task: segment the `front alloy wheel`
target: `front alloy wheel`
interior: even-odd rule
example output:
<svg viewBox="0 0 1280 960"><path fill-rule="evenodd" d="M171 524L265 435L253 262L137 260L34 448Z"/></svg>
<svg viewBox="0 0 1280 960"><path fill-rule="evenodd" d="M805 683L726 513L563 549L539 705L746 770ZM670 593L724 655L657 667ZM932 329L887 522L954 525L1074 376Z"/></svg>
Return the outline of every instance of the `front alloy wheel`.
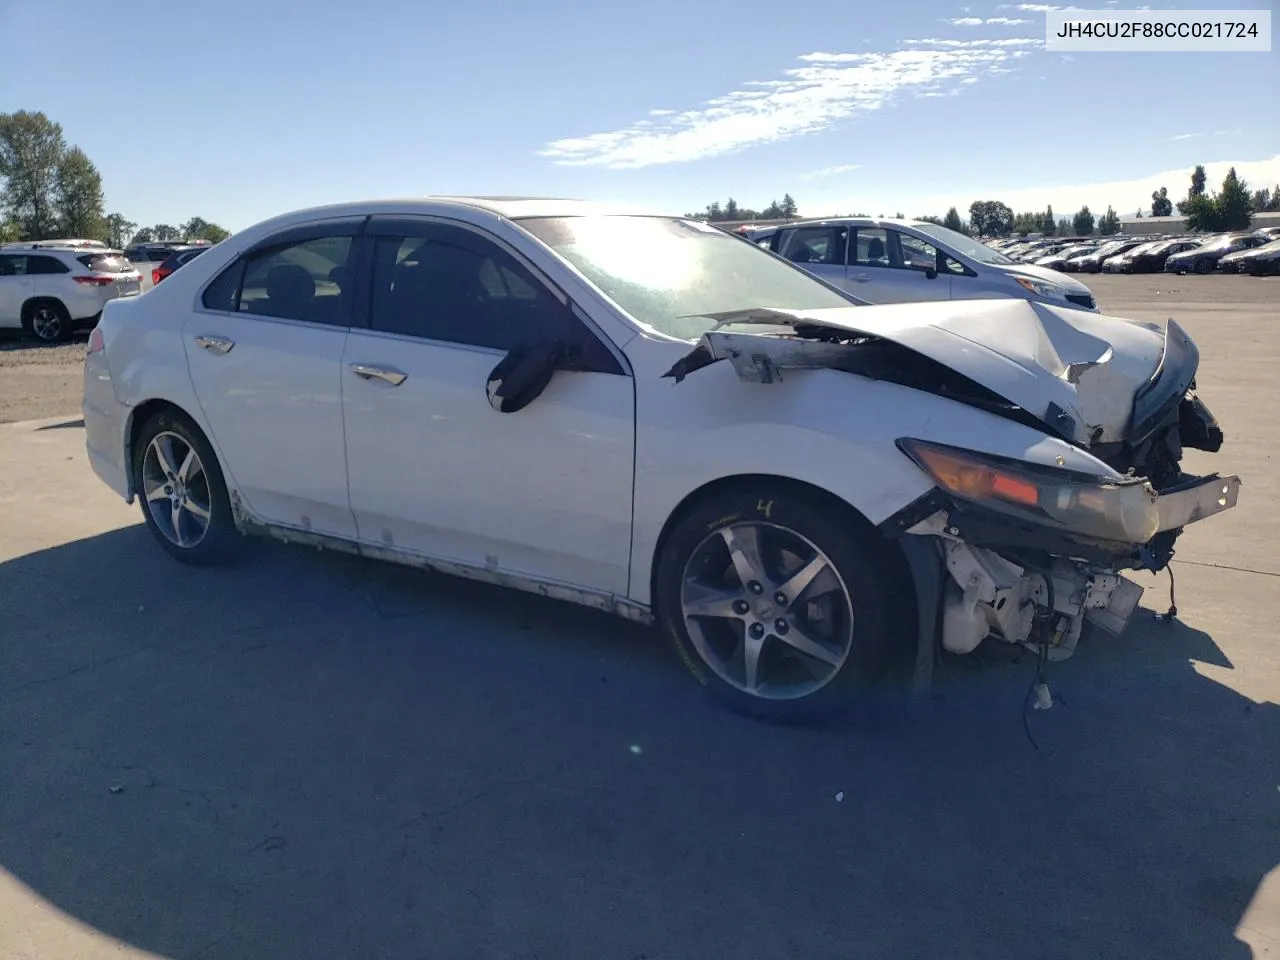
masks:
<svg viewBox="0 0 1280 960"><path fill-rule="evenodd" d="M898 638L913 639L915 614L912 586L902 556L850 507L823 492L788 482L762 478L739 482L691 505L676 518L662 541L654 576L655 610L660 626L691 673L713 695L740 712L760 719L788 722L818 719L856 707L880 680Z"/></svg>
<svg viewBox="0 0 1280 960"><path fill-rule="evenodd" d="M681 606L686 630L701 659L723 681L748 695L774 700L791 700L811 695L831 681L847 661L852 645L854 619L853 604L848 590L828 556L802 534L768 522L740 522L708 534L694 550L686 565L681 590Z"/></svg>
<svg viewBox="0 0 1280 960"><path fill-rule="evenodd" d="M30 332L37 339L44 343L57 343L66 338L69 333L69 320L62 308L56 304L42 303L30 309L29 320Z"/></svg>

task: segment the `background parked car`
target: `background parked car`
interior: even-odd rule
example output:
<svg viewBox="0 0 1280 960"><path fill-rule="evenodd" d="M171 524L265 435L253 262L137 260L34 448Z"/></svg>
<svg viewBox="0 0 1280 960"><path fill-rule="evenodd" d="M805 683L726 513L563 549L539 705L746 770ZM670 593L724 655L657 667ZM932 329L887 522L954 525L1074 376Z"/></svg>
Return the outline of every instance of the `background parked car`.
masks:
<svg viewBox="0 0 1280 960"><path fill-rule="evenodd" d="M117 297L137 296L141 291L141 276L119 251L95 247L53 247L44 242L27 245L7 245L0 253L0 327L21 328L29 335L45 342L57 342L67 338L74 330L93 326L106 302Z"/></svg>
<svg viewBox="0 0 1280 960"><path fill-rule="evenodd" d="M1101 265L1102 272L1111 274L1131 272L1130 265L1134 257L1142 255L1160 246L1164 241L1158 240L1149 240L1128 250L1107 258Z"/></svg>
<svg viewBox="0 0 1280 960"><path fill-rule="evenodd" d="M1181 274L1189 272L1204 274L1212 272L1221 258L1230 253L1263 245L1264 239L1254 234L1228 234L1215 239L1208 240L1203 245L1168 258L1164 268L1166 272Z"/></svg>
<svg viewBox="0 0 1280 960"><path fill-rule="evenodd" d="M1143 238L1129 238L1125 239L1114 240L1104 244L1092 253L1070 259L1064 266L1068 272L1100 273L1103 264L1108 258L1119 255L1147 241Z"/></svg>
<svg viewBox="0 0 1280 960"><path fill-rule="evenodd" d="M770 249L811 273L873 304L961 299L1016 298L1096 311L1096 302L1090 290L1080 282L1043 267L1017 263L992 248L965 235L929 222L865 218L839 218L800 222L780 227L772 238Z"/></svg>
<svg viewBox="0 0 1280 960"><path fill-rule="evenodd" d="M1198 248L1202 244L1201 240L1189 238L1180 238L1163 241L1139 251L1135 249L1128 257L1128 267L1125 272L1139 274L1161 272L1167 260L1171 256Z"/></svg>
<svg viewBox="0 0 1280 960"><path fill-rule="evenodd" d="M151 270L152 286L156 285L174 272L180 267L205 251L211 249L210 244L176 249L163 261Z"/></svg>
<svg viewBox="0 0 1280 960"><path fill-rule="evenodd" d="M1062 248L1056 252L1040 258L1034 261L1035 265L1059 271L1063 271L1068 260L1074 257L1083 256L1095 251L1099 246L1095 242L1086 244L1076 244Z"/></svg>
<svg viewBox="0 0 1280 960"><path fill-rule="evenodd" d="M1280 237L1253 248L1248 248L1224 255L1218 260L1217 271L1225 273L1244 273L1260 276L1275 274L1280 271Z"/></svg>

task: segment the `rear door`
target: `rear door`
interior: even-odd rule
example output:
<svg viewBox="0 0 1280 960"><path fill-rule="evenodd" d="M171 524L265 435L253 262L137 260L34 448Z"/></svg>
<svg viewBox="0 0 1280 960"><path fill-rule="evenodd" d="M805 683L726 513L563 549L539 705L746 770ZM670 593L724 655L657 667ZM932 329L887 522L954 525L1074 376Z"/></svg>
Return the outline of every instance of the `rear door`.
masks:
<svg viewBox="0 0 1280 960"><path fill-rule="evenodd" d="M343 431L341 361L356 302L350 276L360 242L361 218L313 223L276 234L246 252L204 288L201 303L185 325L184 338L192 382L223 464L253 514L274 524L353 539L357 529L348 502Z"/></svg>
<svg viewBox="0 0 1280 960"><path fill-rule="evenodd" d="M17 328L21 326L21 310L24 303L30 295L32 281L26 276L27 260L26 255L0 254L0 327L8 327Z"/></svg>

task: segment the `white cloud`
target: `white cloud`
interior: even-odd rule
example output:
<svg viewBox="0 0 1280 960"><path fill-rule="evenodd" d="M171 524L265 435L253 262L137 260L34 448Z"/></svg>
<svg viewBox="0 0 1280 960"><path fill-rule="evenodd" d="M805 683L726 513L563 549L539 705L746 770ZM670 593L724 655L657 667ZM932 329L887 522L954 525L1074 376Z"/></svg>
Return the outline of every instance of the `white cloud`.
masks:
<svg viewBox="0 0 1280 960"><path fill-rule="evenodd" d="M974 84L978 82L979 78L975 77L968 77L961 80L960 83L963 85L967 85Z"/></svg>
<svg viewBox="0 0 1280 960"><path fill-rule="evenodd" d="M1009 26L1027 24L1032 21L1022 18L994 17L986 19L968 16L949 19L943 21L955 26L980 26L984 25L995 26Z"/></svg>
<svg viewBox="0 0 1280 960"><path fill-rule="evenodd" d="M847 165L832 166L823 168L805 173L802 173L798 176L803 180L810 180L831 177L851 172L860 168L859 164L845 164Z"/></svg>
<svg viewBox="0 0 1280 960"><path fill-rule="evenodd" d="M649 117L661 117L673 115L678 111L667 109L653 109L648 111Z"/></svg>
<svg viewBox="0 0 1280 960"><path fill-rule="evenodd" d="M1181 141L1204 136L1204 133L1186 133L1177 135L1168 138L1169 141Z"/></svg>
<svg viewBox="0 0 1280 960"><path fill-rule="evenodd" d="M1046 4L1030 3L1022 3L1016 5L1016 9L1023 12L1045 13L1056 11L1071 11L1080 10L1081 8L1073 5L1069 6L1063 6Z"/></svg>
<svg viewBox="0 0 1280 960"><path fill-rule="evenodd" d="M1074 62L1076 58L1074 56L1067 54L1063 54L1061 57L1061 61L1071 63L1069 62Z"/></svg>
<svg viewBox="0 0 1280 960"><path fill-rule="evenodd" d="M1201 132L1180 134L1167 138L1170 141L1180 141L1209 136L1226 136L1237 135L1241 133L1241 129L1237 128L1229 130L1217 130L1210 133Z"/></svg>
<svg viewBox="0 0 1280 960"><path fill-rule="evenodd" d="M1023 51L1014 48L1043 45L1043 41L1029 38L954 40L934 39L907 41L903 49L879 53L815 52L798 57L804 65L783 71L781 79L750 81L727 94L674 114L651 110L649 118L616 129L551 141L538 153L559 165L630 169L702 159L825 130L846 119L879 110L903 95L920 96L959 86L962 81L1009 68L1001 66Z"/></svg>

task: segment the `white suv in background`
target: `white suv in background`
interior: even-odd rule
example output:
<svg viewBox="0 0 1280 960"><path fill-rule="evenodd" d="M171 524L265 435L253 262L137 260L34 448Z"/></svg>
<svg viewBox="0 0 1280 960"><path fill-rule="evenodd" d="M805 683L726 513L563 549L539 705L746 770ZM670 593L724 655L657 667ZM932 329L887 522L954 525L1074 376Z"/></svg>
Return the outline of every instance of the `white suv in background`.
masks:
<svg viewBox="0 0 1280 960"><path fill-rule="evenodd" d="M22 328L27 334L45 342L56 342L66 339L74 330L91 327L96 323L105 303L117 297L136 296L141 293L141 273L117 250L76 246L51 246L47 241L24 244L7 244L0 251L0 328Z"/></svg>

